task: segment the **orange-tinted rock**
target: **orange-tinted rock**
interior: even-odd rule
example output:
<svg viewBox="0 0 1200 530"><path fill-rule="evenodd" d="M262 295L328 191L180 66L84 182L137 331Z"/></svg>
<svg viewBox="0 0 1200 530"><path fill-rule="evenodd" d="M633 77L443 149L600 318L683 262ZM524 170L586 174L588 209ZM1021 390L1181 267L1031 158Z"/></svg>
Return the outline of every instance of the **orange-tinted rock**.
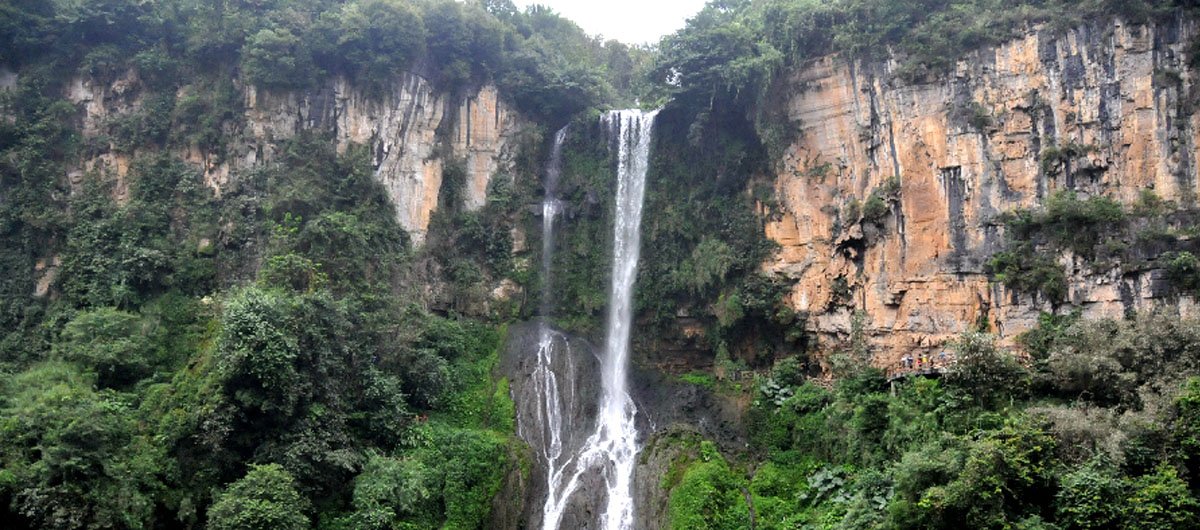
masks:
<svg viewBox="0 0 1200 530"><path fill-rule="evenodd" d="M1038 205L1054 190L1071 188L1083 194L1107 194L1128 204L1148 187L1168 200L1190 199L1197 190L1195 115L1177 118L1194 86L1187 51L1195 26L1160 28L1120 25L1083 27L1061 36L1040 28L999 47L974 52L961 61L953 74L922 84L905 83L890 75L889 65L854 63L833 56L817 60L791 75L787 114L800 133L784 155L775 188L785 212L765 230L783 248L764 268L797 280L789 299L794 308L811 313L810 326L829 343L849 338L852 308L865 312L864 329L877 363L886 364L914 350L935 351L960 333L984 321L1006 341L1036 324L1037 314L1051 307L989 283L983 264L1003 243L1002 229L991 219L1001 212ZM1070 282L1070 303L1089 316L1114 316L1162 303L1151 286L1161 271L1094 273L1087 265L1063 255ZM900 181L900 197L877 230L848 223L843 215L852 199L861 202L891 177ZM1047 175L1041 169L1042 152L1050 146L1093 145L1097 150L1072 160L1070 170ZM854 288L850 303L831 304L833 280L843 275ZM1162 83L1163 72L1178 72L1179 83Z"/></svg>

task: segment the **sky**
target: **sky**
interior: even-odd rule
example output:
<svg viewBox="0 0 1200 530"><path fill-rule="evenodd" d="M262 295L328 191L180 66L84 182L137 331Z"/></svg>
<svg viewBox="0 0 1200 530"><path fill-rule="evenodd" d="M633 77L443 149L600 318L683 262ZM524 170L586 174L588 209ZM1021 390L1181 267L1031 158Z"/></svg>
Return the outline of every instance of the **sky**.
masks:
<svg viewBox="0 0 1200 530"><path fill-rule="evenodd" d="M532 4L542 4L576 23L591 35L601 34L607 39L616 39L627 44L656 43L662 37L683 27L687 18L700 11L707 0L514 0L520 9Z"/></svg>

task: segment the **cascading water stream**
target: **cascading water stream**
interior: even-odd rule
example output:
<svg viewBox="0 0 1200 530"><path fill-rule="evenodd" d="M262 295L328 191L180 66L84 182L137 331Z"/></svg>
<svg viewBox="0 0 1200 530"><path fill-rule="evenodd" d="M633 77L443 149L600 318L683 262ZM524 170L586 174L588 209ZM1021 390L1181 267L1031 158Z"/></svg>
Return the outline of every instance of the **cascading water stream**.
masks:
<svg viewBox="0 0 1200 530"><path fill-rule="evenodd" d="M637 451L636 408L627 390L627 374L632 313L632 296L640 249L640 226L653 123L657 112L644 113L638 110L611 111L601 119L617 135L618 163L616 206L614 218L613 263L604 356L601 361L603 389L595 430L584 443L578 455L550 468L547 500L543 510L543 530L557 530L571 494L579 487L581 477L588 472L600 472L606 485L607 505L601 516L601 527L607 530L626 530L631 527L633 516L632 480ZM568 469L572 472L564 484Z"/></svg>
<svg viewBox="0 0 1200 530"><path fill-rule="evenodd" d="M555 350L566 351L566 337L551 329L547 320L551 305L551 272L555 221L562 212L562 202L557 196L557 182L561 172L561 153L568 129L564 127L556 133L549 161L547 165L542 206L542 290L539 312L542 319L538 325L538 348L536 364L532 373L532 386L539 401L535 406L536 424L542 431L536 434L540 438L541 456L547 471L548 500L559 497L557 489L562 480L556 480L556 475L561 475L565 466L560 461L563 455L564 436L569 432L572 416L566 412L574 398L574 369L569 353L562 356L566 371L567 399L563 398L555 368ZM522 438L529 440L529 433L521 432Z"/></svg>

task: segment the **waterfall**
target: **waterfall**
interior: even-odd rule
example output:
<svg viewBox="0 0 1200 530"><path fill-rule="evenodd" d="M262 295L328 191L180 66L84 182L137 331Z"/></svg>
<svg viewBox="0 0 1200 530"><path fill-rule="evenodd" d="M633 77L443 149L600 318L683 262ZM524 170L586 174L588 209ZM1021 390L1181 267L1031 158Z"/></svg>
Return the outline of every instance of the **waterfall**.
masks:
<svg viewBox="0 0 1200 530"><path fill-rule="evenodd" d="M626 530L631 527L633 515L632 480L637 451L636 408L627 390L627 376L632 314L632 296L639 255L641 217L653 124L656 112L645 113L636 109L609 112L601 120L615 134L618 147L617 191L615 200L612 275L604 354L601 360L602 394L594 431L584 443L578 455L552 467L549 472L549 493L543 511L542 530L557 530L571 494L579 487L581 478L587 472L600 473L606 486L607 504L601 516L601 527L607 530ZM572 471L565 483L568 469Z"/></svg>
<svg viewBox="0 0 1200 530"><path fill-rule="evenodd" d="M552 288L550 280L551 276L552 256L554 245L554 227L556 218L562 213L562 202L557 195L557 185L562 169L562 150L569 127L565 126L556 132L549 159L547 164L542 205L542 254L541 258L542 290L539 310L540 316L549 317Z"/></svg>
<svg viewBox="0 0 1200 530"><path fill-rule="evenodd" d="M551 277L555 222L562 211L562 202L557 196L557 182L561 172L561 155L568 128L564 127L556 133L546 169L542 207L542 252L541 261L542 289L539 311L541 319L538 325L538 352L531 379L533 394L539 401L535 404L536 426L542 431L537 433L540 443L540 457L547 471L547 503L560 497L561 476L565 469L565 464L561 462L565 437L569 431L572 417L567 411L574 400L574 367L566 345L566 336L552 329L546 319L550 316L552 286ZM562 393L555 368L565 369L566 395ZM556 365L555 351L564 352ZM519 432L522 439L530 440L528 432Z"/></svg>

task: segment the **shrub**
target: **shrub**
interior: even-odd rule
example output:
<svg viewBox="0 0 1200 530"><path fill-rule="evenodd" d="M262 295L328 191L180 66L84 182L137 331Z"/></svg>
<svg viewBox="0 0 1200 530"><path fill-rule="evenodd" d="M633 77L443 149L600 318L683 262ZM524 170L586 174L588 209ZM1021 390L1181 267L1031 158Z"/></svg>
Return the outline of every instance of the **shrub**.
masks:
<svg viewBox="0 0 1200 530"><path fill-rule="evenodd" d="M1181 394L1175 399L1174 406L1175 419L1171 430L1174 441L1180 449L1181 456L1188 471L1195 472L1200 470L1200 377L1192 377L1183 386ZM1200 482L1197 478L1192 478L1193 483ZM1191 477L1197 477L1193 473Z"/></svg>
<svg viewBox="0 0 1200 530"><path fill-rule="evenodd" d="M296 491L293 477L278 464L252 465L244 477L233 483L216 496L215 502L208 510L208 528L216 530L296 530L311 528L310 520L303 514L308 508L309 502Z"/></svg>
<svg viewBox="0 0 1200 530"><path fill-rule="evenodd" d="M1200 289L1200 259L1188 251L1164 253L1159 259L1165 260L1169 280L1174 287L1183 292L1194 292Z"/></svg>
<svg viewBox="0 0 1200 530"><path fill-rule="evenodd" d="M865 222L877 223L882 221L888 210L887 205L879 195L872 193L862 205L862 217Z"/></svg>
<svg viewBox="0 0 1200 530"><path fill-rule="evenodd" d="M259 409L264 412L290 414L300 397L297 387L301 383L297 365L303 352L289 313L294 309L293 300L279 294L252 289L246 289L234 294L225 305L217 351L217 366L229 394L244 407Z"/></svg>
<svg viewBox="0 0 1200 530"><path fill-rule="evenodd" d="M1066 330L1080 318L1081 313L1077 310L1071 313L1062 315L1043 312L1039 314L1037 326L1023 333L1017 337L1017 341L1034 360L1041 362L1047 360L1056 344L1065 334Z"/></svg>
<svg viewBox="0 0 1200 530"><path fill-rule="evenodd" d="M155 437L146 433L136 411L122 396L111 391L93 392L91 378L83 375L71 364L49 361L19 374L0 378L0 486L0 496L6 497L5 517L35 528L145 528L151 526L155 509L162 496L162 471L171 465Z"/></svg>
<svg viewBox="0 0 1200 530"><path fill-rule="evenodd" d="M1081 202L1073 191L1059 191L1047 198L1045 212L1036 220L1041 226L1040 230L1048 236L1050 242L1060 248L1069 248L1077 254L1084 256L1094 256L1094 249L1104 236L1116 232L1126 220L1126 215L1121 204L1110 198L1096 194Z"/></svg>
<svg viewBox="0 0 1200 530"><path fill-rule="evenodd" d="M439 519L436 506L432 503L440 497L441 478L426 463L414 458L393 458L371 453L361 473L356 477L351 501L355 511L347 522L355 528L384 530L396 527L405 523L436 526Z"/></svg>
<svg viewBox="0 0 1200 530"><path fill-rule="evenodd" d="M144 329L145 325L139 316L111 308L99 308L77 314L63 329L60 339L56 344L55 351L65 359L78 363L97 374L99 385L103 387L119 387L131 384L148 375L152 361L151 342Z"/></svg>
<svg viewBox="0 0 1200 530"><path fill-rule="evenodd" d="M1084 530L1120 527L1125 521L1129 488L1125 481L1118 476L1115 469L1102 460L1095 458L1083 466L1064 475L1055 501L1056 511L1056 520L1064 530Z"/></svg>
<svg viewBox="0 0 1200 530"><path fill-rule="evenodd" d="M1187 374L1195 374L1200 363L1200 353L1195 346L1200 340L1200 321L1180 318L1168 312L1137 313L1127 320L1080 321L1070 327L1048 361L1060 393L1074 397L1083 397L1102 404L1118 404L1136 409L1153 406L1169 406L1169 400L1159 403L1164 397L1174 395Z"/></svg>
<svg viewBox="0 0 1200 530"><path fill-rule="evenodd" d="M1199 521L1200 505L1179 477L1176 468L1163 464L1152 473L1138 478L1133 481L1131 494L1128 499L1130 507L1128 528L1132 530L1165 530L1194 527Z"/></svg>
<svg viewBox="0 0 1200 530"><path fill-rule="evenodd" d="M315 68L308 45L301 38L286 28L262 29L248 39L243 47L241 69L251 82L264 89L285 89L306 87L312 84Z"/></svg>
<svg viewBox="0 0 1200 530"><path fill-rule="evenodd" d="M700 461L689 466L678 486L671 489L669 507L671 528L681 530L703 529L730 530L746 528L750 522L748 508L741 491L746 485L745 480L739 477L731 470L712 442L702 441L700 451Z"/></svg>
<svg viewBox="0 0 1200 530"><path fill-rule="evenodd" d="M1012 354L998 349L993 335L975 332L967 332L949 346L954 350L953 364L946 372L945 376L948 384L961 391L972 395L981 403L1012 395L1022 396L1028 389L1028 371Z"/></svg>
<svg viewBox="0 0 1200 530"><path fill-rule="evenodd" d="M1039 293L1055 305L1065 300L1067 293L1067 278L1062 266L1052 258L1034 255L1026 250L1020 249L1016 251L1001 251L993 255L986 264L986 270L1007 287L1019 292L1032 293Z"/></svg>
<svg viewBox="0 0 1200 530"><path fill-rule="evenodd" d="M406 3L387 0L364 0L342 4L340 10L329 10L316 25L317 53L321 65L333 71L344 71L370 94L384 94L386 89L399 81L399 77L424 53L427 30L420 16Z"/></svg>

